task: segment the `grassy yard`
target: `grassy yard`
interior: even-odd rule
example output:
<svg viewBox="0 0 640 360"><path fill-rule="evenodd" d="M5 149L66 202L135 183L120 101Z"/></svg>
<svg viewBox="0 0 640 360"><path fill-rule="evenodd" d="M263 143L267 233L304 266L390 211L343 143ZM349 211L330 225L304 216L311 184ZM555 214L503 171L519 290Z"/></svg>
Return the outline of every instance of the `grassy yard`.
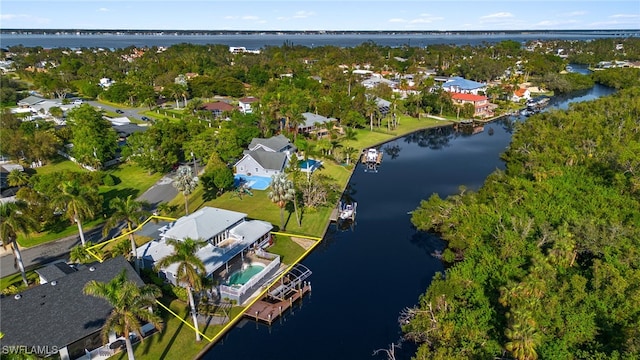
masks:
<svg viewBox="0 0 640 360"><path fill-rule="evenodd" d="M195 340L195 331L164 309L161 309L161 316L165 321L163 330L151 336L134 346L134 350L135 358L139 360L176 359L193 359L209 342L204 338L199 344ZM188 305L178 300L174 300L169 304L169 308L190 324L192 324L191 316L189 314ZM210 338L211 338L221 330L223 326L219 325L209 326L205 328L201 326L200 331ZM244 308L242 307L232 307L229 317L232 319L239 315ZM111 359L120 360L128 359L125 351L111 357ZM161 300L163 304L167 304L167 300Z"/></svg>
<svg viewBox="0 0 640 360"><path fill-rule="evenodd" d="M145 171L138 167L128 164L121 164L103 171L104 173L111 174L121 180L115 186L100 186L98 189L103 198L103 208L106 210L110 200L117 197L126 198L129 194L135 197L139 196L161 178L162 174L145 174ZM56 232L46 232L30 234L29 237L19 236L18 243L24 247L28 247L48 242L72 235L77 234L78 230L76 225L70 223L68 227ZM89 171L84 169L72 162L63 158L59 158L51 163L35 169L36 174L46 174L58 171L66 170L76 172L84 172ZM83 227L85 231L89 230L99 225L104 222L104 218L101 217L95 220L84 222Z"/></svg>

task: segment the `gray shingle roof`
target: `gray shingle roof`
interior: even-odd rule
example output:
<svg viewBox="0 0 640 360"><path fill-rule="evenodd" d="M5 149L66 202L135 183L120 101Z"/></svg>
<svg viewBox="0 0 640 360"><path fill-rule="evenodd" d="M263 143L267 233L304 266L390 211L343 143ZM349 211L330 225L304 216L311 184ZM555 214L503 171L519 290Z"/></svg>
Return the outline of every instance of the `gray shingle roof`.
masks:
<svg viewBox="0 0 640 360"><path fill-rule="evenodd" d="M101 263L97 263L60 278L53 282L37 286L22 292L20 298L16 299L12 296L0 298L0 311L2 319L0 329L4 336L0 341L0 346L11 345L42 346L56 346L61 348L101 329L112 308L108 301L92 296L84 295L82 290L86 283L92 280L107 282L114 278L122 269L126 269L128 278L143 286L143 282L126 260L121 256Z"/></svg>
<svg viewBox="0 0 640 360"><path fill-rule="evenodd" d="M31 106L47 100L47 99L36 96L31 95L19 101L18 102L19 105L26 105Z"/></svg>
<svg viewBox="0 0 640 360"><path fill-rule="evenodd" d="M287 158L286 154L280 152L258 151L245 151L244 154L250 156L257 162L265 169L270 170L277 170L282 171L285 165Z"/></svg>
<svg viewBox="0 0 640 360"><path fill-rule="evenodd" d="M336 119L330 119L321 115L316 114L308 112L302 113L302 117L303 116L305 120L304 124L300 124L299 127L300 128L310 127L317 123L323 124L327 122L335 120Z"/></svg>
<svg viewBox="0 0 640 360"><path fill-rule="evenodd" d="M67 264L63 262L57 262L59 263L52 264L36 270L35 271L39 276L47 282L63 277L76 271L76 269L72 268Z"/></svg>
<svg viewBox="0 0 640 360"><path fill-rule="evenodd" d="M288 138L281 134L270 138L253 138L249 146L249 150L255 150L258 145L261 145L276 152L282 151L284 149L289 145L293 146Z"/></svg>

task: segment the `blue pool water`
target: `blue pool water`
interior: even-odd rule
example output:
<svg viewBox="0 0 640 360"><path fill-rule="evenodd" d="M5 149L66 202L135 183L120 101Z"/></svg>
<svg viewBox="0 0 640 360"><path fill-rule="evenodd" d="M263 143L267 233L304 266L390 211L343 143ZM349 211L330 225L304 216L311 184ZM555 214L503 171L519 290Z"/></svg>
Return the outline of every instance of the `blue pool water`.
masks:
<svg viewBox="0 0 640 360"><path fill-rule="evenodd" d="M252 189L259 190L266 190L269 186L271 182L271 178L269 177L254 176L250 176L239 174L234 175L234 186L238 186L245 183Z"/></svg>
<svg viewBox="0 0 640 360"><path fill-rule="evenodd" d="M312 171L314 170L321 165L321 162L313 159L307 159L309 160L305 160L299 161L299 168L303 170L308 170Z"/></svg>
<svg viewBox="0 0 640 360"><path fill-rule="evenodd" d="M247 283L250 279L264 269L264 266L259 264L252 264L246 268L233 273L228 280L228 285L232 286L233 285L243 285Z"/></svg>

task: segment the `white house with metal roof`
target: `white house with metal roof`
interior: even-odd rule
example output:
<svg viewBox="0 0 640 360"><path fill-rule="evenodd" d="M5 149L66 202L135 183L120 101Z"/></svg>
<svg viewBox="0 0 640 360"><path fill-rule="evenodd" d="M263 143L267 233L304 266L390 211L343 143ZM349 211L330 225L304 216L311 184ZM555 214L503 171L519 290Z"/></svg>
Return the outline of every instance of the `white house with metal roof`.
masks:
<svg viewBox="0 0 640 360"><path fill-rule="evenodd" d="M160 239L148 242L137 249L137 253L142 259L143 267L150 268L159 260L173 253L173 247L165 242L169 239L182 240L186 238L206 240L207 245L198 250L197 255L204 263L206 270L206 276L210 276L218 270L225 267L236 257L242 257L247 250L264 246L270 242L272 226L269 222L257 220L247 220L247 214L213 207L205 207L195 212L183 217L168 225L166 229L161 229ZM178 283L176 278L177 264L173 264L159 270L166 280L174 284Z"/></svg>
<svg viewBox="0 0 640 360"><path fill-rule="evenodd" d="M457 93L470 93L476 95L480 92L486 92L487 88L487 84L474 81L462 78L463 77L456 76L449 79L442 84L442 87L445 91Z"/></svg>

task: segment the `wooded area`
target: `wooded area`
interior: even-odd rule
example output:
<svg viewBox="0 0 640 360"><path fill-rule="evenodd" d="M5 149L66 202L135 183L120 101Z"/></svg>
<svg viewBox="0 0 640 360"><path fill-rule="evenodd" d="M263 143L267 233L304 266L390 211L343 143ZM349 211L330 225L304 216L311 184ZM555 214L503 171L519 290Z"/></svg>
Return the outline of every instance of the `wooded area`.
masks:
<svg viewBox="0 0 640 360"><path fill-rule="evenodd" d="M435 194L413 212L412 222L418 229L439 232L448 243L442 258L450 264L445 273L436 276L417 307L406 311L405 337L421 343L416 355L417 359L636 359L640 357L640 96L638 69L621 69L595 73L602 83L621 83L619 79L636 79L624 83L633 86L607 98L571 105L569 111L553 111L532 117L517 126L511 145L503 155L507 171L498 171L487 178L483 187L476 192L461 190L459 194L442 199Z"/></svg>

